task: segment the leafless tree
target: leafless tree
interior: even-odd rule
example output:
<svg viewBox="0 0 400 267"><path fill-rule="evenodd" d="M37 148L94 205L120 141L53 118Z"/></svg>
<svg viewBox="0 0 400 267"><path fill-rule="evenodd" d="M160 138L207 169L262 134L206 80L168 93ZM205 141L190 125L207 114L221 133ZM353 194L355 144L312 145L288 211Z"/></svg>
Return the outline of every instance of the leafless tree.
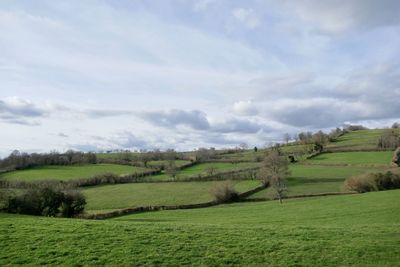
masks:
<svg viewBox="0 0 400 267"><path fill-rule="evenodd" d="M260 170L260 177L265 186L269 186L273 189L276 196L279 200L282 204L282 198L284 197L287 190L286 182L286 178L290 173L288 167L288 162L285 156L281 156L278 150L272 150L268 152L263 162L262 167Z"/></svg>
<svg viewBox="0 0 400 267"><path fill-rule="evenodd" d="M289 133L285 133L283 137L284 137L284 141L285 141L287 145L288 143L291 139L291 135Z"/></svg>

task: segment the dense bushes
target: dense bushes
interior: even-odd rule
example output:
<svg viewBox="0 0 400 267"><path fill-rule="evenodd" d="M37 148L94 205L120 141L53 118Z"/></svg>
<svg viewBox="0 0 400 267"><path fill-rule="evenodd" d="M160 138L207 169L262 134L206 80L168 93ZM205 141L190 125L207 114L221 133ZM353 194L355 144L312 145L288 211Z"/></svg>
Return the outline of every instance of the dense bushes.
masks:
<svg viewBox="0 0 400 267"><path fill-rule="evenodd" d="M235 190L233 185L230 181L226 181L226 182L221 183L214 186L210 191L210 192L215 199L216 203L227 203L235 201L239 199L239 195L237 191Z"/></svg>
<svg viewBox="0 0 400 267"><path fill-rule="evenodd" d="M38 186L21 191L14 191L8 194L8 195L4 200L4 207L3 209L10 213L17 213L33 215L53 216L72 217L82 212L83 212L86 202L85 198L82 193L76 190L62 188L61 186L37 185Z"/></svg>
<svg viewBox="0 0 400 267"><path fill-rule="evenodd" d="M377 144L378 148L384 148L395 149L400 146L400 137L399 132L394 129L388 129L384 131L384 132L380 137Z"/></svg>
<svg viewBox="0 0 400 267"><path fill-rule="evenodd" d="M62 165L85 164L95 164L97 161L96 155L93 153L86 153L71 151L71 150L64 153L60 153L56 152L40 154L36 153L29 154L20 152L15 150L7 157L0 161L0 168L7 171L14 170L30 168L35 166L52 165Z"/></svg>
<svg viewBox="0 0 400 267"><path fill-rule="evenodd" d="M345 183L345 187L347 190L356 191L360 193L375 191L381 190L400 189L400 173L395 173L391 171L388 171L384 173L371 173L363 175L355 176L346 179Z"/></svg>

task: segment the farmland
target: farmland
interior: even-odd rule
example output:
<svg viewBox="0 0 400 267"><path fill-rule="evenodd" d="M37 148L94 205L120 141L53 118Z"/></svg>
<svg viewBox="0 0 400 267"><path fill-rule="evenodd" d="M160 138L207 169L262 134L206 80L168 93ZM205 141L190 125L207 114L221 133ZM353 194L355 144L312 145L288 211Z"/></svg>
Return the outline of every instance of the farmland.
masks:
<svg viewBox="0 0 400 267"><path fill-rule="evenodd" d="M54 265L117 265L121 266L166 265L222 266L229 265L252 266L264 265L285 266L397 266L400 261L399 250L400 222L398 201L400 190L366 194L306 199L287 200L283 206L275 202L246 203L226 205L212 208L189 210L152 212L121 217L114 220L97 221L45 218L17 215L0 214L0 262L3 266L20 264L33 265L49 264Z"/></svg>
<svg viewBox="0 0 400 267"><path fill-rule="evenodd" d="M51 180L55 180L64 181L85 178L89 178L96 175L107 173L111 173L119 175L123 175L127 174L143 172L149 170L145 168L124 165L110 164L88 164L86 165L58 166L42 166L29 169L10 172L5 173L0 175L0 179L5 179L11 181L28 181Z"/></svg>
<svg viewBox="0 0 400 267"><path fill-rule="evenodd" d="M109 210L143 206L168 205L193 204L207 202L213 200L210 190L215 186L221 183L217 181L211 181L207 182L181 182L159 183L142 183L100 186L92 187L84 190L88 203L87 210L90 212L100 212L103 210ZM234 182L235 188L238 192L243 192L251 189L260 184L258 181L250 180Z"/></svg>
<svg viewBox="0 0 400 267"><path fill-rule="evenodd" d="M287 196L298 196L284 200L282 206L275 200L275 194L270 187L254 193L239 202L198 209L168 210L136 213L99 221L91 220L50 218L4 214L0 213L0 265L112 265L132 266L163 265L224 266L228 265L249 266L271 265L276 266L349 266L395 266L399 262L400 222L398 201L400 190L358 194L346 191L343 185L347 177L372 172L381 172L394 167L389 165L394 152L377 150L373 151L353 151L358 141L353 138L360 138L372 146L378 135L374 132L362 131L356 135L349 133L342 136L334 145L339 151L314 155L307 160L307 154L300 155L297 162L289 164L290 174L287 179ZM165 168L161 172L131 183L86 186L80 190L86 198L86 218L124 209L140 207L197 204L213 201L212 189L225 182L220 179L229 179L230 174L239 171L243 174L230 182L239 193L253 189L260 185L260 181L245 170L253 170L262 166L257 157L263 156L265 151L261 149L256 152L252 150L220 153L214 161L194 162L179 159L175 160L175 174L168 173L169 160L148 160L147 166ZM124 165L103 163L65 166L45 166L3 173L0 178L12 181L33 181L51 179L66 181L106 173L121 175L147 171L152 169ZM286 155L304 150L305 145L291 145L280 147ZM320 193L346 193L347 195L306 198L300 196ZM132 153L136 161L141 155ZM228 177L218 176L222 173L229 173ZM350 144L351 150L341 144Z"/></svg>

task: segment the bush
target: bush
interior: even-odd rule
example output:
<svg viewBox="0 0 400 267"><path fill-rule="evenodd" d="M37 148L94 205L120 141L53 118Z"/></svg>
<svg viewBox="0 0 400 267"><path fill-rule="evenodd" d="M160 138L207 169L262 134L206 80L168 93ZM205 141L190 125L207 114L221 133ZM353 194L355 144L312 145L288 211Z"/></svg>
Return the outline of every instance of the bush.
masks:
<svg viewBox="0 0 400 267"><path fill-rule="evenodd" d="M229 181L227 181L216 185L212 188L210 193L212 194L216 202L221 203L227 203L232 202L238 200L239 196L238 192L234 189L233 184Z"/></svg>
<svg viewBox="0 0 400 267"><path fill-rule="evenodd" d="M383 173L373 173L356 176L346 179L345 184L345 188L349 190L354 191L361 193L375 191L387 190L400 188L400 173L396 173L389 171Z"/></svg>
<svg viewBox="0 0 400 267"><path fill-rule="evenodd" d="M86 203L85 198L79 191L70 189L66 191L60 186L36 185L38 186L27 189L22 192L14 192L8 196L5 205L5 209L10 213L18 213L32 215L55 216L72 217L77 214L81 213L84 209Z"/></svg>
<svg viewBox="0 0 400 267"><path fill-rule="evenodd" d="M376 185L373 178L372 178L369 173L368 175L364 175L354 176L347 179L346 179L345 183L345 187L347 190L354 191L361 193L376 191L377 189Z"/></svg>

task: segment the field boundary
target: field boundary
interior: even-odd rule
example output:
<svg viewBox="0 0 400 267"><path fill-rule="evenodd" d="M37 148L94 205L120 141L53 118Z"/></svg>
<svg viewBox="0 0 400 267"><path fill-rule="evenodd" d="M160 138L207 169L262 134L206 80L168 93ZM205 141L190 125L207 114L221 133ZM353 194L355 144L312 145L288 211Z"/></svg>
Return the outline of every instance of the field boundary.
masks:
<svg viewBox="0 0 400 267"><path fill-rule="evenodd" d="M192 204L172 205L165 205L145 206L129 208L120 209L105 213L89 214L82 214L77 216L76 218L87 219L92 219L99 220L112 218L137 213L154 211L167 210L190 209L204 208L209 207L216 206L222 204L227 204L225 203L221 203L214 200L208 202ZM239 198L245 198L266 188L264 185L260 185L255 188L239 194Z"/></svg>
<svg viewBox="0 0 400 267"><path fill-rule="evenodd" d="M138 213L155 211L168 210L193 209L204 208L221 205L222 204L230 204L236 202L226 203L220 203L214 200L207 202L194 204L172 205L145 206L130 208L121 209L110 212L105 213L91 214L82 214L77 216L76 218L81 219L85 219L100 220L113 218ZM235 203L246 202L259 202L272 201L277 199L261 198L248 199L246 198L252 195L267 188L263 185L259 186L246 192L239 194L239 200ZM307 198L329 196L338 196L343 195L360 194L356 192L327 192L325 193L321 193L307 194L288 196L283 199Z"/></svg>
<svg viewBox="0 0 400 267"><path fill-rule="evenodd" d="M323 193L320 193L306 194L287 196L282 199L287 199L306 198L319 197L328 196L347 195L356 194L360 194L357 192L327 192ZM276 200L278 199L264 198L254 198L252 199L245 199L241 201L244 202L256 202L271 201Z"/></svg>

